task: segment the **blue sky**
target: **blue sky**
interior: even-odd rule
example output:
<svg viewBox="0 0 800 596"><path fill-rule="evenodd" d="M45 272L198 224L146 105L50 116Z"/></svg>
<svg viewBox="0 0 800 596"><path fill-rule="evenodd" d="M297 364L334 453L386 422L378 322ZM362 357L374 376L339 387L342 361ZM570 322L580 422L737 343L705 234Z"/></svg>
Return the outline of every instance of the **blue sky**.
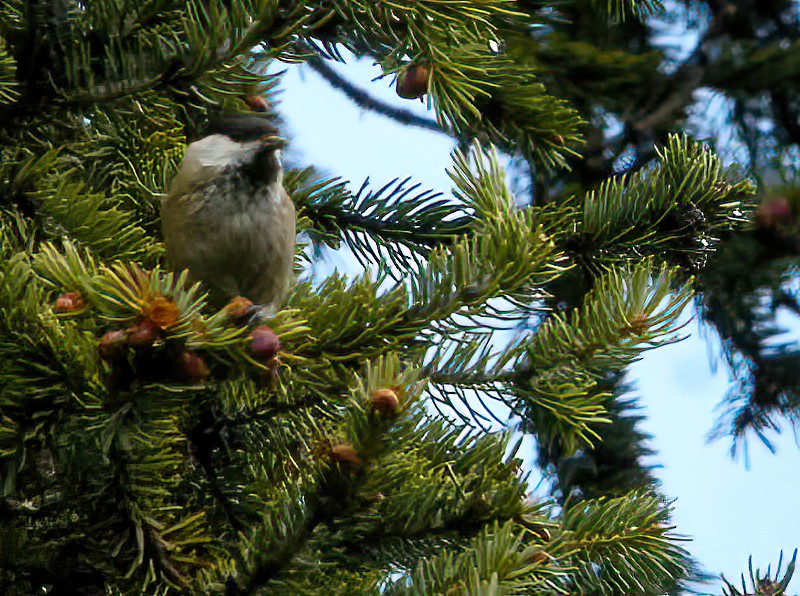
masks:
<svg viewBox="0 0 800 596"><path fill-rule="evenodd" d="M713 371L715 341L702 338L694 321L686 327L687 340L649 352L628 373L636 385L647 419L641 427L655 437L652 444L657 453L652 462L661 466L656 472L666 495L676 499L674 518L679 532L694 539L686 546L712 574L722 572L731 580L747 569L747 558L752 554L755 568L775 564L781 548L787 556L800 544L800 518L796 511L800 489L800 450L790 429L775 440L778 455L773 455L756 440L749 441L749 468L729 456L730 442L724 439L708 443L707 436L720 414L716 409L728 386L728 372L722 362ZM451 164L452 141L445 136L417 128L404 126L370 112L362 111L307 66L280 66L288 69L282 81L279 110L285 119L292 145L286 159L293 165L313 165L350 181L356 189L367 176L376 188L396 177L409 176L429 188L449 193L450 183L445 171ZM423 103L399 99L387 79L371 82L381 72L364 61L339 67L350 80L388 102L432 117ZM332 255L325 267L354 271L354 261L344 255ZM708 586L708 593L720 593L719 585ZM795 593L800 587L800 576L792 583ZM529 458L533 457L531 446L526 444Z"/></svg>

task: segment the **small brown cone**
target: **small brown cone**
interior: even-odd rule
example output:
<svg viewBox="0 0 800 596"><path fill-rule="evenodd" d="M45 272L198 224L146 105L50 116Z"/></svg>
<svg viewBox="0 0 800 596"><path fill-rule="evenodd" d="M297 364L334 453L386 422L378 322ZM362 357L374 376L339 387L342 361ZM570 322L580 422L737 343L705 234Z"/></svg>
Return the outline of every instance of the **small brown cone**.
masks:
<svg viewBox="0 0 800 596"><path fill-rule="evenodd" d="M340 463L347 463L355 465L360 465L362 462L354 448L350 443L342 443L332 447L332 454L334 460Z"/></svg>
<svg viewBox="0 0 800 596"><path fill-rule="evenodd" d="M383 416L393 416L397 414L400 406L400 401L395 391L389 388L383 388L372 391L369 395L370 405L374 411Z"/></svg>
<svg viewBox="0 0 800 596"><path fill-rule="evenodd" d="M53 307L53 311L60 314L74 312L83 308L84 304L83 298L80 292L68 292L57 297Z"/></svg>
<svg viewBox="0 0 800 596"><path fill-rule="evenodd" d="M247 94L241 97L250 110L256 112L264 112L268 111L269 107L268 103L264 96L260 95L252 94Z"/></svg>
<svg viewBox="0 0 800 596"><path fill-rule="evenodd" d="M396 93L401 97L407 99L416 99L422 97L428 90L431 72L431 65L423 63L408 66L403 69L398 76L396 84Z"/></svg>
<svg viewBox="0 0 800 596"><path fill-rule="evenodd" d="M126 353L128 342L128 337L126 332L121 330L113 330L105 333L101 339L98 348L101 358L108 361L113 361L121 359Z"/></svg>
<svg viewBox="0 0 800 596"><path fill-rule="evenodd" d="M281 348L280 340L270 327L263 325L254 329L251 333L251 342L249 347L249 351L252 356L262 362L267 361L276 356Z"/></svg>
<svg viewBox="0 0 800 596"><path fill-rule="evenodd" d="M161 327L148 318L135 324L127 330L128 342L131 346L138 348L151 346L157 340L161 337Z"/></svg>
<svg viewBox="0 0 800 596"><path fill-rule="evenodd" d="M233 322L240 322L250 315L253 305L252 301L242 296L236 296L223 309L227 318Z"/></svg>
<svg viewBox="0 0 800 596"><path fill-rule="evenodd" d="M755 215L755 221L759 227L764 228L780 227L794 221L794 215L791 203L784 197L778 197L766 200L759 205Z"/></svg>
<svg viewBox="0 0 800 596"><path fill-rule="evenodd" d="M194 383L202 382L210 373L209 369L201 357L195 353L187 350L180 353L175 364L174 371L174 375L175 379L181 382Z"/></svg>

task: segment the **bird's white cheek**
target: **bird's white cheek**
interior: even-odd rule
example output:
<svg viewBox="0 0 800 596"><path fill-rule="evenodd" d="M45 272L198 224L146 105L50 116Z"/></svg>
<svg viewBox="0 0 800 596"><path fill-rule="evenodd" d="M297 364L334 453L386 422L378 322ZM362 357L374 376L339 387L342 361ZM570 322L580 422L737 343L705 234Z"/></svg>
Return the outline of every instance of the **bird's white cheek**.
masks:
<svg viewBox="0 0 800 596"><path fill-rule="evenodd" d="M194 186L208 181L222 173L225 169L251 160L259 146L257 142L241 143L234 141L223 135L215 134L194 142L188 146L179 172L173 181L170 192L174 196L186 193Z"/></svg>

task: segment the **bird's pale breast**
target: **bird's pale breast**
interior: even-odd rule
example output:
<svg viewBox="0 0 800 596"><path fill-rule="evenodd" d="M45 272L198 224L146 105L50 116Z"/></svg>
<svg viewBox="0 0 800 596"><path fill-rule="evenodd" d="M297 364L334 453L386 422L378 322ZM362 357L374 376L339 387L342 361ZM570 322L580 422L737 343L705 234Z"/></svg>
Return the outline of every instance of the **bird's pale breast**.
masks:
<svg viewBox="0 0 800 596"><path fill-rule="evenodd" d="M294 205L280 184L257 187L233 168L196 187L187 193L165 197L162 206L162 222L169 263L175 270L188 269L192 281L204 281L215 304L222 304L239 294L255 302L276 309L285 296L291 278L296 234Z"/></svg>

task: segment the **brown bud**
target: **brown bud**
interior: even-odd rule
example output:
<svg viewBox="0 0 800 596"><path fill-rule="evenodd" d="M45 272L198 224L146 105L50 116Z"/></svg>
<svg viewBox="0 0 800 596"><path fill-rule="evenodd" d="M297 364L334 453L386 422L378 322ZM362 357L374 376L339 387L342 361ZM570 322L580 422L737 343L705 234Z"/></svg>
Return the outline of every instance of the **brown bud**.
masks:
<svg viewBox="0 0 800 596"><path fill-rule="evenodd" d="M130 327L127 331L129 344L135 347L144 347L151 346L155 341L161 337L161 327L148 318Z"/></svg>
<svg viewBox="0 0 800 596"><path fill-rule="evenodd" d="M424 95L428 90L431 72L431 65L423 63L408 66L403 69L398 76L396 84L396 93L401 97L407 99L415 99Z"/></svg>
<svg viewBox="0 0 800 596"><path fill-rule="evenodd" d="M113 330L105 333L101 339L99 345L99 353L102 358L109 361L117 360L123 357L126 351L128 340L127 332L120 330Z"/></svg>
<svg viewBox="0 0 800 596"><path fill-rule="evenodd" d="M548 562L552 558L547 553L541 551L533 553L528 559L528 562L534 564L543 564Z"/></svg>
<svg viewBox="0 0 800 596"><path fill-rule="evenodd" d="M342 443L332 447L332 454L335 461L342 463L347 463L355 465L360 465L362 462L354 448L350 443Z"/></svg>
<svg viewBox="0 0 800 596"><path fill-rule="evenodd" d="M56 313L70 313L81 309L84 305L82 295L78 292L68 292L59 296L58 296L53 307L53 311Z"/></svg>
<svg viewBox="0 0 800 596"><path fill-rule="evenodd" d="M223 309L227 318L237 322L242 320L246 317L251 314L253 303L247 298L240 296L236 296Z"/></svg>
<svg viewBox="0 0 800 596"><path fill-rule="evenodd" d="M778 197L766 200L759 205L755 215L755 222L762 228L778 227L787 223L791 223L793 216L793 211L790 203L786 197Z"/></svg>
<svg viewBox="0 0 800 596"><path fill-rule="evenodd" d="M373 410L379 414L385 416L391 416L396 414L400 406L399 400L395 391L389 388L383 388L372 391L369 395L370 403Z"/></svg>
<svg viewBox="0 0 800 596"><path fill-rule="evenodd" d="M243 101L245 102L251 111L258 112L264 112L268 111L269 104L263 95L247 94L242 97Z"/></svg>
<svg viewBox="0 0 800 596"><path fill-rule="evenodd" d="M165 330L175 325L178 321L180 317L180 310L173 299L162 296L156 296L145 310L146 316L161 329Z"/></svg>
<svg viewBox="0 0 800 596"><path fill-rule="evenodd" d="M174 366L174 378L178 381L192 383L202 382L210 373L209 369L201 357L195 353L190 351L184 351L179 354Z"/></svg>
<svg viewBox="0 0 800 596"><path fill-rule="evenodd" d="M277 355L281 347L279 339L272 329L265 325L261 325L253 330L250 335L251 341L249 348L250 354L259 360L265 361L270 359Z"/></svg>

